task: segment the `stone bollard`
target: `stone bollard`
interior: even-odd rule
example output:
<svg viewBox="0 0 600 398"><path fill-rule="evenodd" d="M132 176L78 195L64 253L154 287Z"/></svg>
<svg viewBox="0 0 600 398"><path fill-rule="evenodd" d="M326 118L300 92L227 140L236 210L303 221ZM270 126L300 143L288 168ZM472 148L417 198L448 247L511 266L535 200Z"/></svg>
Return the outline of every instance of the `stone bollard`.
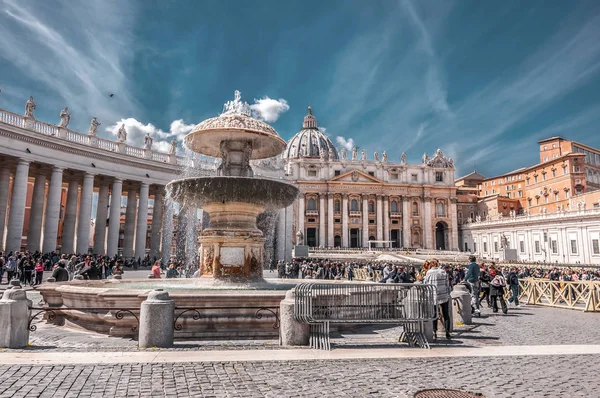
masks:
<svg viewBox="0 0 600 398"><path fill-rule="evenodd" d="M174 341L174 315L175 305L174 301L170 299L168 292L161 289L156 289L148 294L147 299L141 303L139 335L139 348L158 347L168 348L172 346Z"/></svg>
<svg viewBox="0 0 600 398"><path fill-rule="evenodd" d="M457 284L451 293L453 303L452 308L452 315L454 316L465 325L469 325L472 324L471 305L471 297L466 287L462 284ZM458 301L459 305L455 305L455 300Z"/></svg>
<svg viewBox="0 0 600 398"><path fill-rule="evenodd" d="M0 347L5 348L19 348L26 347L29 342L29 330L28 326L31 310L29 309L32 304L31 300L27 299L25 291L19 287L14 286L6 290L0 300Z"/></svg>
<svg viewBox="0 0 600 398"><path fill-rule="evenodd" d="M309 344L310 329L310 325L296 321L294 317L295 297L295 289L292 289L286 293L285 299L280 302L280 345L285 346L300 346Z"/></svg>

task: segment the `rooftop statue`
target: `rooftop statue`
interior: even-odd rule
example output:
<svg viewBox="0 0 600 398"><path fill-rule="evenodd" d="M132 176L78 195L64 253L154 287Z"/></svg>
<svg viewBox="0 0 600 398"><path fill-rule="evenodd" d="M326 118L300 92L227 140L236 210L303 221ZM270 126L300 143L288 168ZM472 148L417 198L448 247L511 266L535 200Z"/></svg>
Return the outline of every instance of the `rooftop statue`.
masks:
<svg viewBox="0 0 600 398"><path fill-rule="evenodd" d="M374 158L375 162L379 162L379 156L378 152L374 152Z"/></svg>
<svg viewBox="0 0 600 398"><path fill-rule="evenodd" d="M367 160L366 151L364 148L361 153L361 160Z"/></svg>
<svg viewBox="0 0 600 398"><path fill-rule="evenodd" d="M426 153L427 152L425 152L422 157L422 161L425 165L426 164L429 158L428 157Z"/></svg>
<svg viewBox="0 0 600 398"><path fill-rule="evenodd" d="M170 155L174 155L176 154L177 146L177 140L175 139L174 138L171 142L169 152Z"/></svg>
<svg viewBox="0 0 600 398"><path fill-rule="evenodd" d="M153 142L153 138L151 137L149 133L148 132L144 138L144 149L151 149L152 147Z"/></svg>
<svg viewBox="0 0 600 398"><path fill-rule="evenodd" d="M224 104L222 115L229 114L242 114L247 116L251 116L251 112L249 104L245 102L241 101L241 93L239 90L235 90L234 95L234 100L228 101Z"/></svg>
<svg viewBox="0 0 600 398"><path fill-rule="evenodd" d="M333 149L330 147L329 146L328 153L328 158L331 162L332 161L334 160L334 156Z"/></svg>
<svg viewBox="0 0 600 398"><path fill-rule="evenodd" d="M36 105L32 96L31 95L29 99L26 103L25 108L25 112L24 116L27 117L35 119L34 114L34 110L36 109Z"/></svg>
<svg viewBox="0 0 600 398"><path fill-rule="evenodd" d="M342 148L341 152L342 156L342 160L344 160L344 162L347 158L347 152L345 148Z"/></svg>
<svg viewBox="0 0 600 398"><path fill-rule="evenodd" d="M352 160L357 160L358 154L358 149L359 148L355 147L352 150Z"/></svg>
<svg viewBox="0 0 600 398"><path fill-rule="evenodd" d="M118 131L117 136L117 140L119 143L123 143L126 141L127 137L127 133L124 124L122 124Z"/></svg>
<svg viewBox="0 0 600 398"><path fill-rule="evenodd" d="M386 151L383 151L382 156L382 161L383 163L387 163L388 157Z"/></svg>
<svg viewBox="0 0 600 398"><path fill-rule="evenodd" d="M68 110L68 107L65 107L60 113L60 122L58 125L58 127L68 128L67 127L70 121L70 114Z"/></svg>
<svg viewBox="0 0 600 398"><path fill-rule="evenodd" d="M406 154L404 151L401 156L401 162L402 164L406 164Z"/></svg>
<svg viewBox="0 0 600 398"><path fill-rule="evenodd" d="M92 136L96 136L98 131L97 130L99 125L101 125L100 121L99 123L96 117L93 117L91 121L90 126L88 133L88 134Z"/></svg>

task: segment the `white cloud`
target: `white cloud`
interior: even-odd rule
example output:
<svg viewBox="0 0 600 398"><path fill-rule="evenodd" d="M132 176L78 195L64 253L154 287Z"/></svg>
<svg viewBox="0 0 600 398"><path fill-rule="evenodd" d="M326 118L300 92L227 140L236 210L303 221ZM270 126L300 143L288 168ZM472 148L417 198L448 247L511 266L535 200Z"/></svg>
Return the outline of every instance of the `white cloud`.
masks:
<svg viewBox="0 0 600 398"><path fill-rule="evenodd" d="M327 132L327 128L323 127L318 127L318 130L323 134L327 135L326 130Z"/></svg>
<svg viewBox="0 0 600 398"><path fill-rule="evenodd" d="M290 108L287 101L284 99L275 100L266 96L260 99L255 99L255 103L249 106L253 112L253 116L266 122L269 123L275 122L281 114L289 110Z"/></svg>
<svg viewBox="0 0 600 398"><path fill-rule="evenodd" d="M336 138L336 142L342 147L349 151L350 151L355 147L355 143L353 139L351 138L346 139L346 138L341 136L337 136Z"/></svg>
<svg viewBox="0 0 600 398"><path fill-rule="evenodd" d="M120 120L113 125L106 127L105 130L116 137L120 126L124 124L127 132L127 144L140 147L143 147L144 137L148 132L154 140L152 149L164 152L168 152L170 148L170 142L175 138L180 144L185 135L190 132L195 125L193 124L186 124L181 119L173 121L170 125L170 130L166 132L150 123L144 124L133 118L129 118Z"/></svg>

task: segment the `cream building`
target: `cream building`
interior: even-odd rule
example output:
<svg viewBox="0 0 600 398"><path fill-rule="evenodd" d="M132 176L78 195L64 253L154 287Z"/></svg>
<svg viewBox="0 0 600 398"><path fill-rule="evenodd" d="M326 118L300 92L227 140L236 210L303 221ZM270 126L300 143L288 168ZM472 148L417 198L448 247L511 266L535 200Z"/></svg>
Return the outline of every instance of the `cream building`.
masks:
<svg viewBox="0 0 600 398"><path fill-rule="evenodd" d="M374 154L371 160L363 149L360 154L356 148L348 154L344 148L339 153L329 138L318 129L317 122L309 106L302 128L289 142L283 157L286 166L286 178L295 181L300 189L300 196L293 205L279 214L278 241L291 239L293 243L319 247L342 247L367 248L371 245L399 248L458 249L458 237L456 201L456 188L454 184L454 165L452 159L445 157L439 148L431 158L423 155L422 164L408 164L404 153L400 162L390 161L385 151ZM280 259L284 252L278 249Z"/></svg>

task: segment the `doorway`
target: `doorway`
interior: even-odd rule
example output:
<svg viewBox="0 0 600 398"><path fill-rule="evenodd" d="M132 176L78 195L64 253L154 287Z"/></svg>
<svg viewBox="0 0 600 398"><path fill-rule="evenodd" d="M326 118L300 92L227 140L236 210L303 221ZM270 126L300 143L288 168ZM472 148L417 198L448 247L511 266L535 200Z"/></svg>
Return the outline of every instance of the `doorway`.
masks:
<svg viewBox="0 0 600 398"><path fill-rule="evenodd" d="M316 247L317 245L317 232L316 228L307 228L306 231L306 242L307 246L312 247Z"/></svg>
<svg viewBox="0 0 600 398"><path fill-rule="evenodd" d="M360 229L359 229L354 228L350 229L350 247L353 248L358 248L359 246L359 233Z"/></svg>
<svg viewBox="0 0 600 398"><path fill-rule="evenodd" d="M440 250L447 250L448 246L447 241L448 232L448 228L446 223L441 221L436 224L436 245L435 249Z"/></svg>

